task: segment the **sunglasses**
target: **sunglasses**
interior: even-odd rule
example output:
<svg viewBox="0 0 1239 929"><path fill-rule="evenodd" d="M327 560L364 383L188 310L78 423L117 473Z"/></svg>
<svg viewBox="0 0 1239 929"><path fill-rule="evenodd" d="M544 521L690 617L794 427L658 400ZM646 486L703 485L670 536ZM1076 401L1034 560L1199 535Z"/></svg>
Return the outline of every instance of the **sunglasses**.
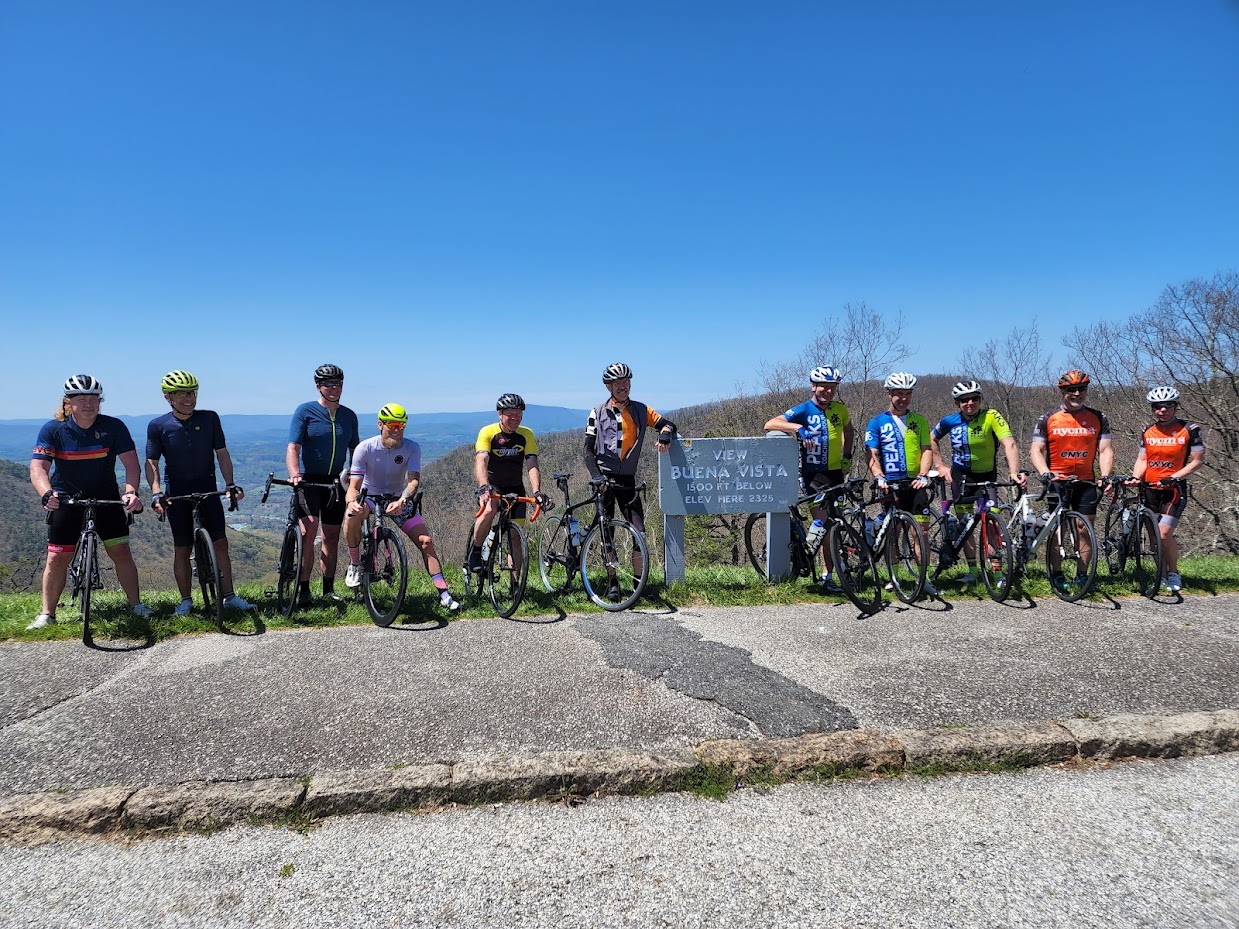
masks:
<svg viewBox="0 0 1239 929"><path fill-rule="evenodd" d="M1152 408L1154 411L1162 409L1175 409L1178 404L1171 402L1167 403L1162 403L1152 404Z"/></svg>
<svg viewBox="0 0 1239 929"><path fill-rule="evenodd" d="M1064 387L1060 389L1063 394L1069 394L1086 393L1088 389L1086 386L1078 386L1074 387Z"/></svg>
<svg viewBox="0 0 1239 929"><path fill-rule="evenodd" d="M959 398L957 402L962 405L962 404L967 403L980 402L982 398L980 395L971 396Z"/></svg>
<svg viewBox="0 0 1239 929"><path fill-rule="evenodd" d="M318 384L319 387L328 388L342 388L343 380L328 380L326 381L320 381Z"/></svg>
<svg viewBox="0 0 1239 929"><path fill-rule="evenodd" d="M406 423L391 421L380 421L379 425L396 431L404 431L406 427Z"/></svg>

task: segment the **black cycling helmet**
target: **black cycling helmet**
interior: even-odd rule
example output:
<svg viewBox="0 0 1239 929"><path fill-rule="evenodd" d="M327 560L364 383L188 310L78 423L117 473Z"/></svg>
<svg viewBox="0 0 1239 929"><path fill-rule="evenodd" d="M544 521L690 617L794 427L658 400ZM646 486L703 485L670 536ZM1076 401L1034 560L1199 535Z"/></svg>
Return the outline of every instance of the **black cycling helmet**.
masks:
<svg viewBox="0 0 1239 929"><path fill-rule="evenodd" d="M324 364L316 368L314 377L316 384L324 381L333 380L342 380L344 376L344 372L339 366L332 364Z"/></svg>
<svg viewBox="0 0 1239 929"><path fill-rule="evenodd" d="M511 409L518 409L523 411L527 408L525 402L520 395L513 393L505 393L499 397L496 403L496 411L501 411Z"/></svg>
<svg viewBox="0 0 1239 929"><path fill-rule="evenodd" d="M616 363L609 365L603 372L603 383L610 383L618 380L632 377L632 371L630 367L623 363Z"/></svg>

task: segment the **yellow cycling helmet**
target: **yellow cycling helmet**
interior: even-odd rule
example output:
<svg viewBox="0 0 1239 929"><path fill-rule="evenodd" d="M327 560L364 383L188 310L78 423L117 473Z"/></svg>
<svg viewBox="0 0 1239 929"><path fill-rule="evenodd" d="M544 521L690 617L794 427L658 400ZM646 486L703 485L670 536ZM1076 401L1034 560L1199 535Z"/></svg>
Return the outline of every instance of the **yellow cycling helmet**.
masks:
<svg viewBox="0 0 1239 929"><path fill-rule="evenodd" d="M407 423L408 419L407 413L404 407L395 403L390 403L385 405L379 410L378 419L381 422L392 422Z"/></svg>
<svg viewBox="0 0 1239 929"><path fill-rule="evenodd" d="M175 370L165 375L161 381L162 392L167 393L179 391L197 390L200 386L197 378L189 372L181 370Z"/></svg>

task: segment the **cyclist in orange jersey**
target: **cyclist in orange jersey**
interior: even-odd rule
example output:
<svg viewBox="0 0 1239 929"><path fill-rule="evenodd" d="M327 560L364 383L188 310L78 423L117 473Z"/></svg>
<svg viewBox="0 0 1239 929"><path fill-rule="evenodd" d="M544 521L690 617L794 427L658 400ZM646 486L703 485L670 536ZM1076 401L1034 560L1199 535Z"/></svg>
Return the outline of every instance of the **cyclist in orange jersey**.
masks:
<svg viewBox="0 0 1239 929"><path fill-rule="evenodd" d="M1178 569L1179 548L1174 533L1187 502L1188 490L1185 479L1202 466L1205 452L1200 426L1194 423L1186 423L1178 419L1179 391L1170 385L1151 389L1146 398L1150 404L1155 421L1142 433L1141 446L1133 470L1132 484L1142 481L1162 484L1164 489L1147 489L1143 492L1145 504L1159 514L1159 532L1162 542L1163 587L1170 592L1181 591L1182 581Z"/></svg>

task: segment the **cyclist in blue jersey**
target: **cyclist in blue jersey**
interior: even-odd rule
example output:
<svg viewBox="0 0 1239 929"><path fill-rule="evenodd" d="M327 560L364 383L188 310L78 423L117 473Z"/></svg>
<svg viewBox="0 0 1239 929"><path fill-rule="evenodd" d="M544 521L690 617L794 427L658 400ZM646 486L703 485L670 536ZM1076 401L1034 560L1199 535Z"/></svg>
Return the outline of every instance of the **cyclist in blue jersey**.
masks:
<svg viewBox="0 0 1239 929"><path fill-rule="evenodd" d="M294 485L303 481L322 484L337 483L359 441L358 421L355 413L340 402L344 378L344 371L333 363L317 367L314 377L319 399L302 404L293 414L286 456L289 479ZM329 492L307 487L304 493L308 510L300 519L304 542L299 605L306 606L311 602L309 579L313 569L314 543L321 523L323 535L320 560L324 596L339 600L334 593L339 541L345 510L344 494L341 488L332 504Z"/></svg>
<svg viewBox="0 0 1239 929"><path fill-rule="evenodd" d="M764 428L767 432L776 431L794 436L800 441L800 476L803 494L812 494L840 484L850 470L854 438L854 429L847 406L834 397L843 376L837 367L826 365L813 368L809 374L811 398L766 421ZM825 569L822 580L823 592L843 593L833 578L828 547L823 545L820 549ZM828 514L821 507L812 509L812 516L825 522Z"/></svg>
<svg viewBox="0 0 1239 929"><path fill-rule="evenodd" d="M933 453L928 422L924 416L910 411L911 399L917 384L917 377L907 372L894 372L883 382L888 398L888 409L870 420L867 426L865 444L869 451L869 468L880 489L886 489L888 482L911 479L911 483L895 490L896 507L909 513L924 528L929 519L928 475L933 463ZM935 597L938 592L927 580L923 592Z"/></svg>
<svg viewBox="0 0 1239 929"><path fill-rule="evenodd" d="M189 372L178 370L167 373L161 381L161 389L172 410L148 423L146 449L146 476L152 492L152 506L161 517L166 512L174 543L174 577L182 599L173 614L177 616L187 615L192 609L192 579L191 556L194 535L193 504L187 500L165 505L164 497L216 492L216 459L228 490L239 502L244 496L243 490L234 483L233 465L218 414L213 411L197 409L199 380ZM241 610L253 609L251 605L235 593L223 506L220 497L210 497L202 502L200 510L203 525L213 542L220 574L222 603L225 607ZM165 462L165 479L161 490L159 463L162 457Z"/></svg>
<svg viewBox="0 0 1239 929"><path fill-rule="evenodd" d="M65 380L63 397L54 418L39 430L29 468L31 482L48 516L48 554L42 580L42 610L26 628L31 631L55 623L57 604L66 584L68 569L73 559L84 516L81 506L61 506L59 498L72 496L123 501L123 511L115 506L101 507L96 514L96 526L134 615L145 617L153 612L141 601L138 575L129 544L128 516L143 509L139 498L140 464L130 432L121 420L99 413L103 390L99 380L81 373ZM123 494L117 484L115 468L118 458L125 473Z"/></svg>

